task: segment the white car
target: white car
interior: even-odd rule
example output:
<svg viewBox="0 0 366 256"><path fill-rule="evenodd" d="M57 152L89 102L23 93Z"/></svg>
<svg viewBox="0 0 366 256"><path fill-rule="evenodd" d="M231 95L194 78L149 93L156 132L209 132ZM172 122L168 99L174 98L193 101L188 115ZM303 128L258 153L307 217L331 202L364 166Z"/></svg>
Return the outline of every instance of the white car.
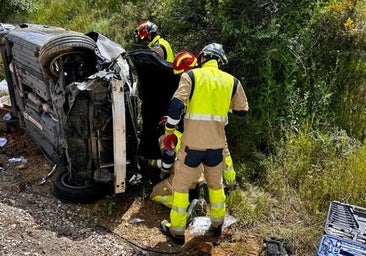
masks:
<svg viewBox="0 0 366 256"><path fill-rule="evenodd" d="M153 52L148 50L137 50L127 53L123 47L104 36L95 32L84 34L57 27L33 24L21 24L0 34L1 42L0 46L12 108L12 115L39 146L46 157L60 172L54 184L54 194L62 200L81 203L89 203L110 193L123 193L129 185L133 185L144 171L139 168L138 155L144 158L160 158L157 125L160 117L166 114L170 99L178 83L178 77L173 74L171 64L166 62ZM138 102L138 94L144 103L143 114L139 113ZM142 126L137 120L142 114ZM132 71L138 76L134 82Z"/></svg>

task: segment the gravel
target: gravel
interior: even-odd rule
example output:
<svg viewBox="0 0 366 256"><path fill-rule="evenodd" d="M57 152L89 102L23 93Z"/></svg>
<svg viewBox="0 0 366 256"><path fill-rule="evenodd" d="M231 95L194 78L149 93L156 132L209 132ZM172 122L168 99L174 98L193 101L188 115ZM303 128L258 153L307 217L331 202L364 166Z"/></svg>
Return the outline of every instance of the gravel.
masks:
<svg viewBox="0 0 366 256"><path fill-rule="evenodd" d="M95 255L140 255L142 254L131 245L123 240L118 236L99 225L98 220L90 209L91 205L81 205L64 203L55 198L50 191L50 183L40 187L34 178L30 177L26 180L20 178L19 174L24 171L19 164L6 164L8 156L0 155L2 166L0 169L0 247L1 255L55 255L86 255L90 256ZM45 163L45 170L47 166Z"/></svg>
<svg viewBox="0 0 366 256"><path fill-rule="evenodd" d="M42 255L63 256L107 256L122 255L135 256L146 255L150 256L163 255L205 255L218 256L225 255L258 256L261 250L261 240L256 233L243 230L235 224L227 228L219 240L214 237L193 234L187 228L186 237L186 243L183 247L176 245L161 232L159 226L161 220L169 218L170 210L164 206L155 204L145 198L146 194L145 188L138 186L129 188L127 192L114 197L106 198L92 204L73 204L60 201L52 193L53 182L59 173L55 173L41 186L40 181L51 171L52 167L45 159L36 145L23 131L11 128L4 132L0 132L0 136L7 139L6 145L0 148L0 256ZM22 157L25 161L18 163L10 163L9 159Z"/></svg>

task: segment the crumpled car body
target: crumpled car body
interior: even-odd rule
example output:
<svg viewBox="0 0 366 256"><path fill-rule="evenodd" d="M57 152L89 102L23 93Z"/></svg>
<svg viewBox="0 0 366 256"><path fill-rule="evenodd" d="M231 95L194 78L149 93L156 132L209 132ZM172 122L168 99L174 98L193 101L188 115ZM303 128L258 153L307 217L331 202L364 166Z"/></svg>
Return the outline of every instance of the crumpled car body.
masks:
<svg viewBox="0 0 366 256"><path fill-rule="evenodd" d="M150 51L138 50L127 54L122 46L95 32L84 34L56 27L33 24L22 24L2 35L0 47L2 55L12 108L12 115L27 132L40 148L49 161L61 171L54 183L54 194L62 200L82 203L86 203L102 197L107 193L123 193L129 185L136 183L139 179L138 151L147 157L158 158L160 153L157 141L159 134L155 131L159 118L166 114L168 105L178 81L173 74L171 64L160 60L158 56ZM138 125L139 110L136 84L145 104L142 120L142 133ZM138 82L133 79L132 70L137 72ZM148 145L139 150L140 144ZM170 90L163 89L170 84ZM155 92L151 91L155 85Z"/></svg>

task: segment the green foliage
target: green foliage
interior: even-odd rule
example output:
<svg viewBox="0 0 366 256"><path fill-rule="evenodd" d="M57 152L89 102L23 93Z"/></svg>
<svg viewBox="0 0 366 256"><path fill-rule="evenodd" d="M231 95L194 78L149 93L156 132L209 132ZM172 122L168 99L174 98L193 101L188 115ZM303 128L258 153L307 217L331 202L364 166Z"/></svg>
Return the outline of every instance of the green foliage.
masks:
<svg viewBox="0 0 366 256"><path fill-rule="evenodd" d="M293 134L284 141L282 149L275 158L267 159L264 164L268 172L268 189L280 198L286 198L288 194L294 194L300 198L308 207L308 212L325 211L330 201L337 200L356 200L360 196L364 197L364 190L360 188L366 178L366 174L364 173L365 163L363 159L365 149L359 147L359 143L355 140L351 138L343 131L336 131L329 135L321 132L308 134L303 133ZM356 179L361 185L355 185ZM357 160L357 165L352 162Z"/></svg>
<svg viewBox="0 0 366 256"><path fill-rule="evenodd" d="M334 200L343 201L357 205L364 205L366 194L364 187L366 180L365 167L366 169L366 147L364 146L345 156L335 159L333 163L322 170L319 175L314 176L310 179L305 179L304 182L303 187L300 192L300 196L305 200L309 202L314 209L324 210L329 203L329 202Z"/></svg>
<svg viewBox="0 0 366 256"><path fill-rule="evenodd" d="M269 195L258 190L254 187L248 185L248 190L244 191L240 189L236 189L229 194L226 201L228 208L230 208L234 217L238 218L240 224L244 227L250 227L252 226L270 214L273 201Z"/></svg>
<svg viewBox="0 0 366 256"><path fill-rule="evenodd" d="M149 13L146 8L142 8L145 3L138 1L136 5L131 1L125 1L122 3L116 0L100 1L101 0L87 1L75 1L37 0L34 4L28 16L29 21L35 23L46 24L64 27L69 29L86 33L92 31L96 31L106 35L113 40L123 44L124 48L133 38L133 33L140 19ZM145 10L143 13L139 12L140 9Z"/></svg>
<svg viewBox="0 0 366 256"><path fill-rule="evenodd" d="M24 17L27 13L31 5L32 0L0 0L0 22L9 23L18 23L25 22Z"/></svg>
<svg viewBox="0 0 366 256"><path fill-rule="evenodd" d="M115 195L111 195L113 196L107 196L102 200L100 201L98 206L99 212L100 213L102 217L115 216L118 214L118 208L117 201L118 201Z"/></svg>
<svg viewBox="0 0 366 256"><path fill-rule="evenodd" d="M288 240L298 255L308 255L317 245L325 213L330 200L345 200L350 203L364 205L365 163L366 147L360 143L366 139L366 32L365 28L366 2L354 0L247 1L241 0L148 0L140 1L94 0L88 1L25 0L21 1L1 1L0 16L4 22L23 21L61 26L82 32L97 31L120 43L128 50L139 48L134 42L134 31L141 20L151 20L157 24L162 35L171 42L174 51L189 50L196 53L205 45L213 41L223 44L230 63L222 68L240 79L248 98L250 110L245 119L238 119L231 116L227 128L227 139L241 188L232 192L227 199L229 209L239 218L241 224L246 227L260 226L262 221L267 225L261 229L263 234L282 236ZM115 203L112 197L102 208L106 215L114 213ZM275 223L269 230L268 223ZM27 17L26 10L30 10Z"/></svg>
<svg viewBox="0 0 366 256"><path fill-rule="evenodd" d="M328 109L334 111L334 121L336 125L345 130L350 134L362 140L365 138L365 108L366 104L365 99L365 77L366 75L364 50L366 49L366 35L364 27L366 4L364 1L344 0L346 1L332 1L329 3L315 15L311 26L314 33L314 46L312 49L313 70L317 72L314 76L314 81L322 81L332 92L331 104Z"/></svg>

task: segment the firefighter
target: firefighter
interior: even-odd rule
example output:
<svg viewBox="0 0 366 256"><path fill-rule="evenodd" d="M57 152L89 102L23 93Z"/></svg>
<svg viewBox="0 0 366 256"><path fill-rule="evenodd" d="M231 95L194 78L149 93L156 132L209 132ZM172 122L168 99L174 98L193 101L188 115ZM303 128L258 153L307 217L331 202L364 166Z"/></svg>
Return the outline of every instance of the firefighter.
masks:
<svg viewBox="0 0 366 256"><path fill-rule="evenodd" d="M150 21L141 21L135 31L135 38L136 42L140 44L142 43L148 47L150 49L154 51L165 60L168 62L172 63L174 58L174 54L172 49L168 41L164 39L161 35L158 34L158 26L152 22Z"/></svg>
<svg viewBox="0 0 366 256"><path fill-rule="evenodd" d="M173 164L175 160L176 152L178 152L182 135L181 131L175 130L173 134L168 136L163 139L159 139L159 143L162 153L162 159L153 160L149 161L151 166L161 168L162 172L161 176L163 180L153 187L152 193L150 194L150 198L153 202L161 204L171 208L172 202L172 182L174 170L173 168ZM175 56L173 63L173 70L174 74L180 75L184 72L196 67L197 67L197 58L193 53L186 51L182 51ZM226 143L224 151L226 167L223 173L225 188L229 189L229 190L234 188L236 184L236 176L229 150ZM193 200L198 196L191 192L198 186L204 183L203 170L202 164L197 168L199 168L202 174L200 178L191 185L190 190L190 206L194 208L194 203L200 203L202 202ZM162 117L159 123L159 127L165 128L166 121L166 117ZM164 176L168 175L168 177Z"/></svg>
<svg viewBox="0 0 366 256"><path fill-rule="evenodd" d="M154 84L154 86L149 86L143 87L144 83L138 83L138 96L141 101L140 110L142 121L141 132L139 137L140 141L137 152L140 161L143 165L141 158L158 158L160 154L159 148L157 147L156 142L159 136L158 132L154 129L161 116L166 115L170 100L175 88L170 82L162 82L166 79L161 79L153 66L146 71ZM139 23L135 31L135 36L136 42L147 47L156 54L158 58L167 62L172 63L174 58L174 53L168 41L158 34L158 26L151 21L147 20ZM144 180L155 182L154 180L156 176L155 169L148 169L142 168L143 172ZM141 70L143 76L145 77L145 71ZM178 78L173 82L178 81Z"/></svg>
<svg viewBox="0 0 366 256"><path fill-rule="evenodd" d="M185 51L181 51L183 52L178 53L174 59L173 64L173 70L174 74L178 74L180 75L184 72L192 69L193 68L197 67L197 61L196 57L193 53ZM224 151L225 151L225 161L226 167L223 173L225 188L229 189L229 190L234 188L236 184L236 174L233 165L232 159L228 147L227 143L226 143Z"/></svg>
<svg viewBox="0 0 366 256"><path fill-rule="evenodd" d="M201 164L203 165L205 179L207 183L210 203L211 232L217 236L221 235L222 227L226 213L225 202L226 198L224 192L222 175L225 168L224 151L226 143L225 126L228 121L228 112L241 116L245 115L249 108L246 96L240 81L233 76L219 69L220 65L228 64L227 58L221 44L211 43L203 48L197 57L200 68L196 68L182 74L177 89L172 98L168 112L168 117L165 130L166 136L172 134L181 120L182 114L185 110L184 121L184 130L175 165L175 172L172 182L173 196L172 207L170 213L170 222L164 219L161 223L162 232L173 239L178 244L184 244L187 210L189 199L188 191L192 181L197 180L200 175L196 168Z"/></svg>

